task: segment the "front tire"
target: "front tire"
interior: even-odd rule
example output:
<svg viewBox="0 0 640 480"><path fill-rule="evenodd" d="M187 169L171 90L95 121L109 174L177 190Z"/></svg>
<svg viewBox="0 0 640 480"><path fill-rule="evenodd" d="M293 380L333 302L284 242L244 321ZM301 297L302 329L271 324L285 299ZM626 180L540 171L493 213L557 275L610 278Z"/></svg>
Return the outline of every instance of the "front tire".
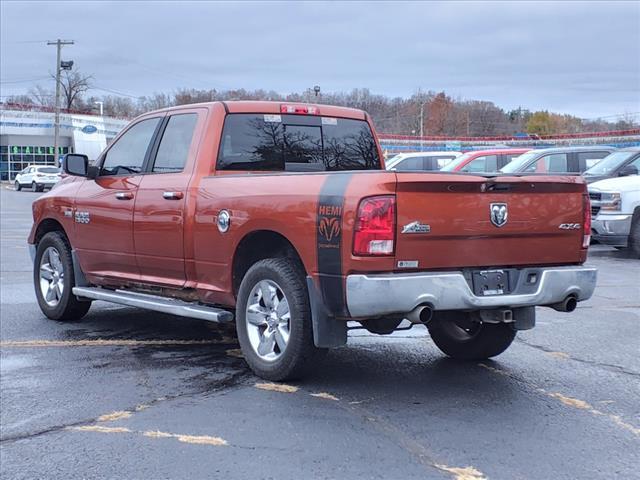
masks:
<svg viewBox="0 0 640 480"><path fill-rule="evenodd" d="M91 301L81 301L71 292L75 282L71 249L65 236L59 232L49 232L38 243L34 264L34 270L33 274L36 297L41 310L49 319L63 321L73 321L81 319L88 311L91 305Z"/></svg>
<svg viewBox="0 0 640 480"><path fill-rule="evenodd" d="M22 188L19 182L16 179L15 184L15 191L21 191L21 187Z"/></svg>
<svg viewBox="0 0 640 480"><path fill-rule="evenodd" d="M255 374L265 379L273 381L291 380L303 376L313 366L315 361L325 350L314 347L311 317L308 294L303 272L298 263L288 258L271 258L258 261L250 267L243 279L239 289L236 310L236 326L240 345L245 359Z"/></svg>
<svg viewBox="0 0 640 480"><path fill-rule="evenodd" d="M453 358L465 360L482 360L496 356L504 352L511 344L515 338L516 332L510 324L503 323L491 324L472 321L471 314L460 312L442 312L436 314L427 325L431 337L438 348L447 355Z"/></svg>

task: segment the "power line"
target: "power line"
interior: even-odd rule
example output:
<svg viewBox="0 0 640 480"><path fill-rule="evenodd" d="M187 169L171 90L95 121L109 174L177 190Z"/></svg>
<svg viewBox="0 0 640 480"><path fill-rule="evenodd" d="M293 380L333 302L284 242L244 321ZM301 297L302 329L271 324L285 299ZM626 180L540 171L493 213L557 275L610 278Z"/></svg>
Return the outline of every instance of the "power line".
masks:
<svg viewBox="0 0 640 480"><path fill-rule="evenodd" d="M6 84L25 83L37 81L50 79L50 77L39 77L37 78L26 79L16 80L0 80L0 84Z"/></svg>
<svg viewBox="0 0 640 480"><path fill-rule="evenodd" d="M115 90L102 87L94 86L90 88L93 90L105 91L106 92L115 94L136 99L141 99L145 97L141 96L138 96L122 92Z"/></svg>

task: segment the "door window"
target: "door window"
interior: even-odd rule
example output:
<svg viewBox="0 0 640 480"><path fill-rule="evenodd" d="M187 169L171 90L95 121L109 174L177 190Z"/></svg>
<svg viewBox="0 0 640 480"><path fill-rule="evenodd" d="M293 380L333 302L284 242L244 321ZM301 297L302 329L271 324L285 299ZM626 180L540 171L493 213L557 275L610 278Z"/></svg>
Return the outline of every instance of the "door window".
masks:
<svg viewBox="0 0 640 480"><path fill-rule="evenodd" d="M560 154L552 154L546 155L540 158L537 162L537 167L534 171L543 172L557 172L564 173L568 172L567 158L567 154L562 153ZM526 170L533 170L535 169L531 168Z"/></svg>
<svg viewBox="0 0 640 480"><path fill-rule="evenodd" d="M461 169L461 171L466 172L491 172L497 170L497 155L489 155L487 156L482 156L478 157L470 162Z"/></svg>
<svg viewBox="0 0 640 480"><path fill-rule="evenodd" d="M394 168L399 171L423 170L423 161L424 157L409 157L399 162Z"/></svg>
<svg viewBox="0 0 640 480"><path fill-rule="evenodd" d="M134 125L121 136L112 146L107 152L101 170L101 175L128 175L140 173L142 170L145 158L150 145L150 142L161 119L158 117L144 120Z"/></svg>
<svg viewBox="0 0 640 480"><path fill-rule="evenodd" d="M577 155L579 161L579 165L585 165L586 169L590 168L599 162L600 160L609 155L610 152L602 151L591 151L589 152L578 152Z"/></svg>
<svg viewBox="0 0 640 480"><path fill-rule="evenodd" d="M152 171L156 173L162 173L181 172L186 164L197 119L197 114L183 114L171 116L164 131L157 153Z"/></svg>

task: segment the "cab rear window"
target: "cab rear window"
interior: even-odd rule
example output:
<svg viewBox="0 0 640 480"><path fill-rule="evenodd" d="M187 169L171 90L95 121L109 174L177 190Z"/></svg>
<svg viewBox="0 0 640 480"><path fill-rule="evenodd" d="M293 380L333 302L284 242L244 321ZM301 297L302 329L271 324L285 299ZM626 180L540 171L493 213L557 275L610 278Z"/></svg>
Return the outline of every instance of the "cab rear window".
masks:
<svg viewBox="0 0 640 480"><path fill-rule="evenodd" d="M217 170L295 171L330 171L380 169L381 165L375 141L368 123L360 120L304 115L230 114L226 116L217 162Z"/></svg>

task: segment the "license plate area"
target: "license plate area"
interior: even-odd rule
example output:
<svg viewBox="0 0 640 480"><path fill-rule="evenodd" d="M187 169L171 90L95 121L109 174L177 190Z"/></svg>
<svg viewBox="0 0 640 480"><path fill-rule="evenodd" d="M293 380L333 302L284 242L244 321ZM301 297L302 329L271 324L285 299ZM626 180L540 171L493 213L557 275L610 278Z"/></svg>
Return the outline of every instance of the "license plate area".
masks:
<svg viewBox="0 0 640 480"><path fill-rule="evenodd" d="M509 271L507 270L480 270L472 272L472 281L474 293L477 296L490 296L503 295L511 293L511 285Z"/></svg>

